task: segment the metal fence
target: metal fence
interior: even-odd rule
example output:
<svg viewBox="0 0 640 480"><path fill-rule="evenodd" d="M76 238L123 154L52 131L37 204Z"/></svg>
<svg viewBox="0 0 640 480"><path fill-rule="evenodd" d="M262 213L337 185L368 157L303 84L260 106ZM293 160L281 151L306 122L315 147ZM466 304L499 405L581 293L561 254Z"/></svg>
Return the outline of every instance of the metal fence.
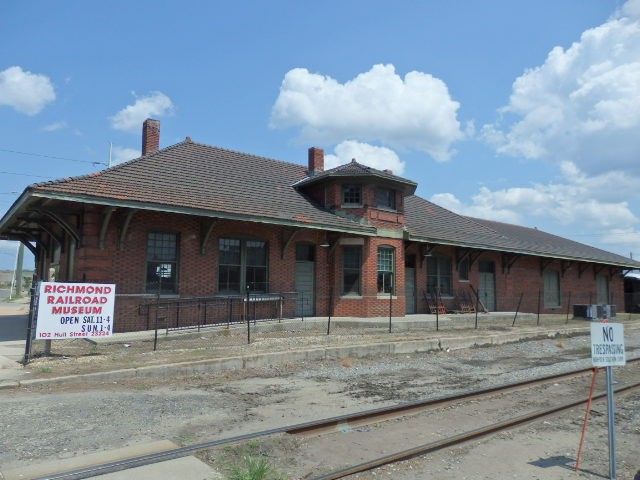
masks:
<svg viewBox="0 0 640 480"><path fill-rule="evenodd" d="M309 299L292 292L273 294L254 294L245 296L182 298L168 299L148 296L139 300L135 306L138 319L145 325L143 330L114 334L110 337L95 339L74 339L47 341L33 339L25 355L26 359L44 355L55 356L85 356L113 354L131 357L152 352L192 352L197 359L197 354L226 356L257 346L271 345L275 349L294 349L306 345L328 345L338 337L346 337L354 343L370 341L372 337L392 338L406 338L432 331L447 331L457 329L501 329L564 324L598 319L604 316L626 320L640 318L638 314L622 313L626 299L621 299L618 307L610 297L610 308L594 303L595 295L588 292L576 293L566 292L562 302L547 306L542 291L518 293L494 299L483 299L477 294L464 297L422 294L416 301L419 314L394 317L391 313L397 298L390 296L380 316L373 318L337 318L331 315L331 307L328 315L309 317L299 314L310 310ZM333 298L317 299L331 306Z"/></svg>

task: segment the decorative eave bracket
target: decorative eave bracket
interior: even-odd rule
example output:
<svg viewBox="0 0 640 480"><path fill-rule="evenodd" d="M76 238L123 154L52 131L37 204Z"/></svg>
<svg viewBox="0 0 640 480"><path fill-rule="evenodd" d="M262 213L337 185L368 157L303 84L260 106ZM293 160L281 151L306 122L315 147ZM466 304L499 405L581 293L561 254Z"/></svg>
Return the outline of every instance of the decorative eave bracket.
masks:
<svg viewBox="0 0 640 480"><path fill-rule="evenodd" d="M296 228L297 229L286 230L282 232L282 236L281 243L282 246L281 251L281 259L284 259L285 252L293 240L300 230Z"/></svg>
<svg viewBox="0 0 640 480"><path fill-rule="evenodd" d="M130 223L133 216L137 211L137 209L129 209L127 212L122 224L119 241L119 249L122 250L124 249L126 234L127 234Z"/></svg>
<svg viewBox="0 0 640 480"><path fill-rule="evenodd" d="M501 257L502 263L502 274L509 274L512 267L522 256L521 254L514 254L502 253Z"/></svg>
<svg viewBox="0 0 640 480"><path fill-rule="evenodd" d="M205 256L206 250L206 246L212 232L214 228L218 223L218 219L210 219L207 223L203 222L201 226L201 235L200 254Z"/></svg>
<svg viewBox="0 0 640 480"><path fill-rule="evenodd" d="M117 208L110 206L104 208L101 227L99 234L99 249L102 250L105 248L105 239L109 223L113 213Z"/></svg>

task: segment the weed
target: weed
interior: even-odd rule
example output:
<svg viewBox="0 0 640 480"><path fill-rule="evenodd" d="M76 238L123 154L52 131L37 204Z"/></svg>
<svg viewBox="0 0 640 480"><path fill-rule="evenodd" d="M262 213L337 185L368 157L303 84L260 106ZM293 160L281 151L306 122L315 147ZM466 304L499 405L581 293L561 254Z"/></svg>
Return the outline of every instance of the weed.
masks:
<svg viewBox="0 0 640 480"><path fill-rule="evenodd" d="M245 457L243 459L243 465L239 466L235 465L231 467L231 473L230 480L261 480L266 479L267 474L269 474L271 470L270 466L265 458Z"/></svg>
<svg viewBox="0 0 640 480"><path fill-rule="evenodd" d="M52 373L53 369L50 367L39 367L37 370L37 372L41 374L45 374Z"/></svg>
<svg viewBox="0 0 640 480"><path fill-rule="evenodd" d="M227 448L224 451L221 463L226 466L228 480L285 480L285 477L278 473L274 467L269 462L268 455L259 441L254 440L250 440L245 443Z"/></svg>
<svg viewBox="0 0 640 480"><path fill-rule="evenodd" d="M196 439L196 437L192 435L188 434L183 434L178 437L179 442L182 444L186 444L193 443Z"/></svg>

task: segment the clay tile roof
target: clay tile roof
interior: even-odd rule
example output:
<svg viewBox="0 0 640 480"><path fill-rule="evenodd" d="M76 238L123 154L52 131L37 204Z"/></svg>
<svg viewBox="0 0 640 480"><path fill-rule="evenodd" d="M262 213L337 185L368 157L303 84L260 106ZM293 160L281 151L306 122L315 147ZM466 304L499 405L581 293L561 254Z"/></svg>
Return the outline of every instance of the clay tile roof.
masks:
<svg viewBox="0 0 640 480"><path fill-rule="evenodd" d="M417 186L416 182L394 175L383 170L380 170L361 164L353 160L346 164L305 177L298 181L294 186L299 187L323 181L327 179L339 177L344 178L369 178L374 177L386 183L397 185L399 189L405 190L409 194L413 194Z"/></svg>
<svg viewBox="0 0 640 480"><path fill-rule="evenodd" d="M375 228L335 215L315 204L291 186L306 175L306 170L303 166L201 144L191 141L185 141L157 152L107 169L95 174L41 183L31 186L31 190L61 197L85 201L126 202L128 206L151 207L188 213L284 224L359 232L364 234L375 232Z"/></svg>
<svg viewBox="0 0 640 480"><path fill-rule="evenodd" d="M468 217L473 221L485 226L509 238L513 247L523 251L532 251L547 256L565 258L578 258L582 260L591 260L596 262L631 265L637 263L626 257L609 252L562 237L545 232L537 229L499 222Z"/></svg>
<svg viewBox="0 0 640 480"><path fill-rule="evenodd" d="M414 240L472 248L500 251L570 260L590 261L633 268L638 268L640 264L632 259L538 230L520 226L458 215L433 203L416 196L405 198L405 220L410 237Z"/></svg>

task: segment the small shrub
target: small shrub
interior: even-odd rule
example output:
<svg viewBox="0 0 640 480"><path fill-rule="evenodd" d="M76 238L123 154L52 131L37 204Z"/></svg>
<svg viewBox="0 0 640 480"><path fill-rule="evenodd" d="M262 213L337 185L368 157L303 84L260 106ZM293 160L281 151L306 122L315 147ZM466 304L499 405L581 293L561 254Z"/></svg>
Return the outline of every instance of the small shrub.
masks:
<svg viewBox="0 0 640 480"><path fill-rule="evenodd" d="M231 475L228 480L265 480L267 476L272 470L265 458L257 458L249 456L250 457L243 457L243 465L239 466L235 465L231 467Z"/></svg>

